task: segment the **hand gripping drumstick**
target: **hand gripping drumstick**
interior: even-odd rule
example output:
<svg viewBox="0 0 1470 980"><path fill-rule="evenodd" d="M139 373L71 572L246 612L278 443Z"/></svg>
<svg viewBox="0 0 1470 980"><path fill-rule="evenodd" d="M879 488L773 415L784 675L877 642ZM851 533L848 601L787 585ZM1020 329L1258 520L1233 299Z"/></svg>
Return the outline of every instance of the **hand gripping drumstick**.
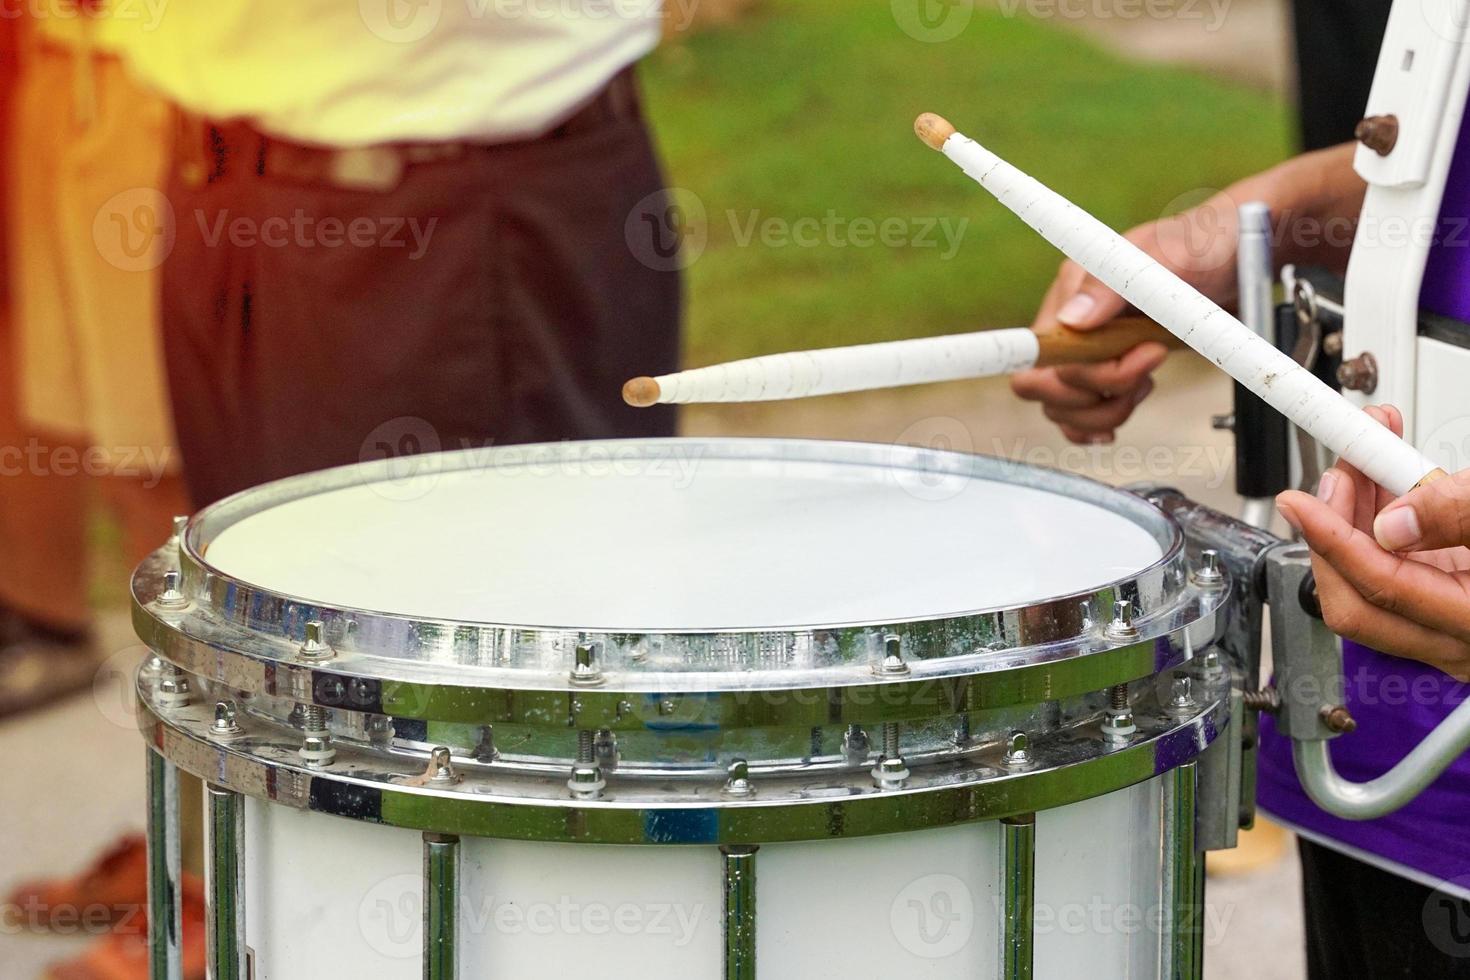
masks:
<svg viewBox="0 0 1470 980"><path fill-rule="evenodd" d="M940 151L1048 241L1146 315L1152 318L1385 489L1399 495L1446 474L1422 454L1360 411L1293 360L1102 222L960 133L949 122L934 114L923 114L914 126L922 141Z"/></svg>
<svg viewBox="0 0 1470 980"><path fill-rule="evenodd" d="M1075 331L1058 323L1046 327L1002 329L929 338L768 355L651 378L633 378L623 388L624 401L636 407L667 404L770 401L1006 374L1031 367L1071 363L1094 363L1118 357L1144 341L1156 341L1178 349L1183 343L1157 324L1143 318L1123 318L1095 331Z"/></svg>

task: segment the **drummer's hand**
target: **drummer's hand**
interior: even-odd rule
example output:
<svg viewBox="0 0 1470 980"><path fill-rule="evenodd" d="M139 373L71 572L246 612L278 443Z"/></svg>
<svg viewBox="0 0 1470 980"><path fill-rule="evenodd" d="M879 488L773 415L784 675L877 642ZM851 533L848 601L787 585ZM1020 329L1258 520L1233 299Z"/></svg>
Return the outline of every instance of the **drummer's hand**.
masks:
<svg viewBox="0 0 1470 980"><path fill-rule="evenodd" d="M1136 347L1122 357L1098 365L1069 365L1029 370L1012 375L1012 389L1021 398L1041 402L1046 416L1058 425L1066 437L1076 443L1103 443L1113 441L1115 431L1155 387L1150 374L1162 364L1169 351L1161 344L1149 342ZM1124 236L1206 295L1222 303L1232 299L1235 289L1235 246L1238 228L1234 205L1227 196L1219 195L1192 210L1135 228ZM1124 300L1070 260L1063 262L1042 303L1035 322L1048 325L1057 321L1076 329L1095 329L1124 312Z"/></svg>
<svg viewBox="0 0 1470 980"><path fill-rule="evenodd" d="M1301 533L1311 549L1314 573L1325 621L1335 633L1385 652L1411 658L1438 668L1461 680L1470 680L1470 547L1470 470L1446 477L1396 499L1341 461L1323 477L1316 498L1293 490L1277 497L1282 516ZM1402 436L1402 417L1393 406L1367 409L1374 418Z"/></svg>

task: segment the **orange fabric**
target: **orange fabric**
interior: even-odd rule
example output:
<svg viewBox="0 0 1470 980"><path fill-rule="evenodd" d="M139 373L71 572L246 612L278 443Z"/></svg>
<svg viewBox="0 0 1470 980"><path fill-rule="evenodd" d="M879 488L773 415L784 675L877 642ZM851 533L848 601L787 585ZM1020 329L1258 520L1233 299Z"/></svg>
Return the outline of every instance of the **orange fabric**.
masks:
<svg viewBox="0 0 1470 980"><path fill-rule="evenodd" d="M129 563L135 563L167 538L172 517L190 510L180 477L162 378L155 269L103 248L95 218L119 188L155 187L165 159L166 106L129 83L115 59L66 51L12 35L25 22L1 17L7 37L0 39L0 87L4 94L0 188L4 189L3 307L0 311L0 604L57 629L80 630L88 623L88 516L94 494L111 509L121 526ZM75 82L86 58L97 102L84 112Z"/></svg>

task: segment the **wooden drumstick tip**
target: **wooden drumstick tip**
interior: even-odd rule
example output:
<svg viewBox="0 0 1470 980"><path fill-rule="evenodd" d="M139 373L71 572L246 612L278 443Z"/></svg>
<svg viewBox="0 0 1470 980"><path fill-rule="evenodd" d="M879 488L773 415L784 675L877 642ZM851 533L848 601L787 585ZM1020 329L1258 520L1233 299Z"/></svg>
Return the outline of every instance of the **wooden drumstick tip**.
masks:
<svg viewBox="0 0 1470 980"><path fill-rule="evenodd" d="M643 408L657 405L662 392L657 381L651 377L638 377L630 380L623 385L622 394L623 400L632 407Z"/></svg>
<svg viewBox="0 0 1470 980"><path fill-rule="evenodd" d="M1447 471L1441 468L1436 468L1424 477L1411 489L1416 490L1440 479L1448 478L1449 474Z"/></svg>
<svg viewBox="0 0 1470 980"><path fill-rule="evenodd" d="M941 150L948 139L956 133L956 128L949 122L939 115L932 113L922 113L915 122L915 131L919 138L934 150Z"/></svg>

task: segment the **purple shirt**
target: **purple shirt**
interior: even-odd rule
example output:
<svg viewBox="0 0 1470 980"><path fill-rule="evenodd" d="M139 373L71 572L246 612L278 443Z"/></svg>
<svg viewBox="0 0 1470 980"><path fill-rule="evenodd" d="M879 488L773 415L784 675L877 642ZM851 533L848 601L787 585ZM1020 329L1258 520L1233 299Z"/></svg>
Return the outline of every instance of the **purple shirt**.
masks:
<svg viewBox="0 0 1470 980"><path fill-rule="evenodd" d="M1305 795L1295 775L1289 740L1276 732L1274 719L1263 715L1258 777L1258 803L1265 811L1304 830L1445 881L1470 875L1470 755L1462 755L1419 797L1399 811L1372 821L1345 821L1322 812ZM1344 641L1347 704L1358 723L1357 731L1332 741L1331 756L1341 776L1354 781L1370 780L1391 769L1470 693L1470 687L1435 669ZM1440 208L1440 229L1427 259L1419 303L1427 311L1470 322L1470 250L1465 239L1465 219L1470 218L1470 125L1463 124Z"/></svg>

